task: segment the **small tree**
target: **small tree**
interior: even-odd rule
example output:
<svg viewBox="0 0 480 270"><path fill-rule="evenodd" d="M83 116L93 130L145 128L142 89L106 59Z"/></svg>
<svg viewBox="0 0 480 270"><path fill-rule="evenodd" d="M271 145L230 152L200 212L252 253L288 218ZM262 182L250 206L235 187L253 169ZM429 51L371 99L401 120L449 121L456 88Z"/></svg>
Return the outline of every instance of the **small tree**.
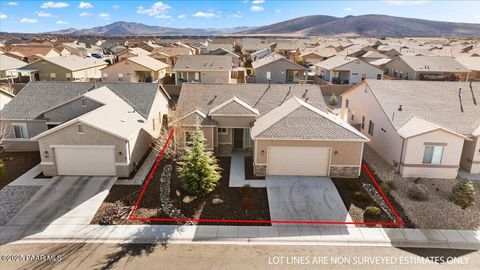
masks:
<svg viewBox="0 0 480 270"><path fill-rule="evenodd" d="M456 184L452 189L452 199L454 203L460 206L464 209L474 203L475 197L475 190L472 181L462 180Z"/></svg>
<svg viewBox="0 0 480 270"><path fill-rule="evenodd" d="M185 190L191 194L198 196L204 195L209 193L215 189L217 184L221 177L221 168L219 167L217 159L209 152L205 151L203 132L197 128L197 130L191 133L187 139L187 150L182 162L179 162L179 175L182 181L182 185Z"/></svg>
<svg viewBox="0 0 480 270"><path fill-rule="evenodd" d="M330 98L329 102L331 106L336 106L338 105L338 101L336 96L333 92L330 97Z"/></svg>

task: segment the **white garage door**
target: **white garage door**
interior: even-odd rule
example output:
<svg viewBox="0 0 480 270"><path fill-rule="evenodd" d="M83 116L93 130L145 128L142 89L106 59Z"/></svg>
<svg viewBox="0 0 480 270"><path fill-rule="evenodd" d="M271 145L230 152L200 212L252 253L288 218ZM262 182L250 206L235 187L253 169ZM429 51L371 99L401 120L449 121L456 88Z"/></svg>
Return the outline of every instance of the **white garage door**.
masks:
<svg viewBox="0 0 480 270"><path fill-rule="evenodd" d="M114 151L114 146L90 146L86 145L84 146L55 146L54 148L57 171L58 175L99 175L112 176L116 175Z"/></svg>
<svg viewBox="0 0 480 270"><path fill-rule="evenodd" d="M267 175L292 175L315 176L328 176L330 159L330 148L324 147L268 147Z"/></svg>

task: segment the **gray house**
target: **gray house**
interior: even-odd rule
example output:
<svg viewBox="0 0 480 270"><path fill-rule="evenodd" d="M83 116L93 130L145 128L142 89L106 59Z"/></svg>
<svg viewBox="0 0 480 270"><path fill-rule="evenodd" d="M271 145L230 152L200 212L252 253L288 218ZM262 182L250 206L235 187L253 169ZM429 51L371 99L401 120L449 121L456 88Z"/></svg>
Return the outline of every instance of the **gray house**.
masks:
<svg viewBox="0 0 480 270"><path fill-rule="evenodd" d="M307 68L297 64L276 53L272 53L251 63L254 70L254 79L255 83L298 83L305 80L305 73Z"/></svg>
<svg viewBox="0 0 480 270"><path fill-rule="evenodd" d="M0 120L2 128L2 141L6 151L39 151L44 175L105 175L128 176L140 161L154 138L160 135L163 116L168 113L168 95L157 84L143 83L113 83L109 84L54 82L30 82L0 113Z"/></svg>

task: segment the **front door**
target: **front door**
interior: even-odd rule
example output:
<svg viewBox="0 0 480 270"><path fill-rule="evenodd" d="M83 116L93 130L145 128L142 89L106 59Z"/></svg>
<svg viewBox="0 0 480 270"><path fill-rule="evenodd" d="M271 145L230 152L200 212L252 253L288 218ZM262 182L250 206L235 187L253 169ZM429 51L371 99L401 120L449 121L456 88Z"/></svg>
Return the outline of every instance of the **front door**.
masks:
<svg viewBox="0 0 480 270"><path fill-rule="evenodd" d="M233 133L234 139L234 149L243 149L243 129L235 128L234 131L234 135Z"/></svg>

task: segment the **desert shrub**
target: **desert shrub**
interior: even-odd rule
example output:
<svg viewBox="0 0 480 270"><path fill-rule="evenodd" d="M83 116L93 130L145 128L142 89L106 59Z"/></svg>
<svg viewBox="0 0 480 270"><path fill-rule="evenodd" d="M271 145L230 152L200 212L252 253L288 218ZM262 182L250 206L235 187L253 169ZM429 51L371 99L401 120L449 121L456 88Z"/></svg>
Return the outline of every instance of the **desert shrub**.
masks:
<svg viewBox="0 0 480 270"><path fill-rule="evenodd" d="M181 162L179 162L179 174L184 189L189 193L198 196L204 195L211 192L216 188L217 184L221 177L221 168L219 167L217 159L213 156L211 152L207 152L204 145L205 139L201 130L198 129L191 134L187 145L190 145L187 150L185 156Z"/></svg>
<svg viewBox="0 0 480 270"><path fill-rule="evenodd" d="M389 186L391 190L396 190L397 188L397 186L395 182L391 181L386 181L383 183L385 183Z"/></svg>
<svg viewBox="0 0 480 270"><path fill-rule="evenodd" d="M329 104L332 106L336 106L338 105L338 101L336 96L333 92L332 95L330 97Z"/></svg>
<svg viewBox="0 0 480 270"><path fill-rule="evenodd" d="M429 199L429 197L427 193L423 190L416 186L410 186L407 191L407 196L413 200L420 201L425 201Z"/></svg>
<svg viewBox="0 0 480 270"><path fill-rule="evenodd" d="M392 189L391 185L389 183L385 182L384 182L379 185L383 192L385 193L389 193Z"/></svg>
<svg viewBox="0 0 480 270"><path fill-rule="evenodd" d="M371 195L364 191L356 191L354 194L354 198L360 202L368 202L372 200L372 199Z"/></svg>
<svg viewBox="0 0 480 270"><path fill-rule="evenodd" d="M243 196L241 200L241 205L243 210L248 213L249 210L253 209L254 205L254 200L249 196Z"/></svg>
<svg viewBox="0 0 480 270"><path fill-rule="evenodd" d="M348 182L346 182L346 188L351 191L358 191L362 188L362 184L357 180L348 180Z"/></svg>
<svg viewBox="0 0 480 270"><path fill-rule="evenodd" d="M367 206L364 212L364 216L371 218L379 217L382 213L382 212L378 207L374 206Z"/></svg>
<svg viewBox="0 0 480 270"><path fill-rule="evenodd" d="M460 206L464 209L474 203L475 199L475 189L472 182L466 180L462 180L456 184L455 185L452 189L452 201L456 204Z"/></svg>

